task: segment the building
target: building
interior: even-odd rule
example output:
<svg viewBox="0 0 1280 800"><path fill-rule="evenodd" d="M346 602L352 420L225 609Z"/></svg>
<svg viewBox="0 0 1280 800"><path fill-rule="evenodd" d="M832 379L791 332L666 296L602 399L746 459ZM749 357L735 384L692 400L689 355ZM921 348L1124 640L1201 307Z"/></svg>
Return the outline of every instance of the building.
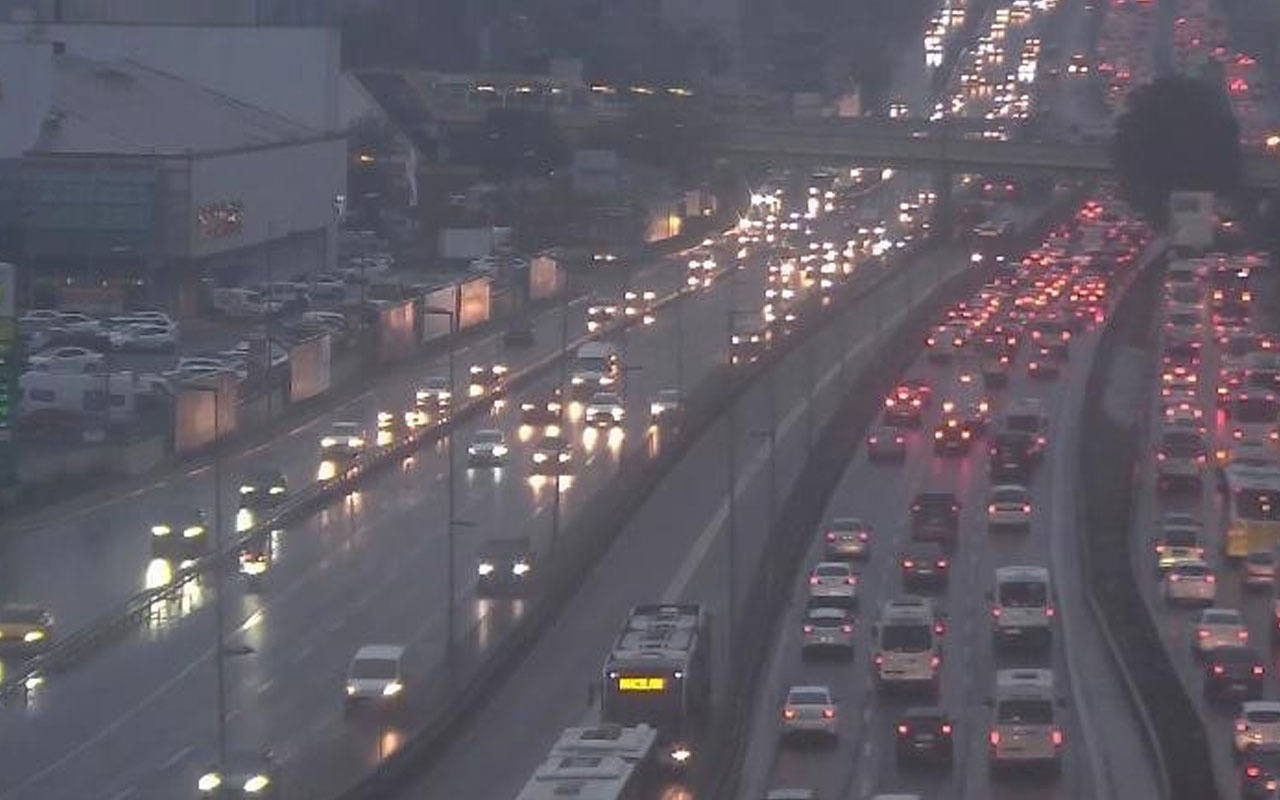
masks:
<svg viewBox="0 0 1280 800"><path fill-rule="evenodd" d="M226 29L152 27L150 41L136 27L119 28L120 36L92 35L95 26L0 26L0 259L19 263L25 300L50 303L74 293L76 305L106 309L134 303L159 304L185 314L196 311L201 289L207 282L232 283L320 270L336 263L336 227L345 198L346 147L338 109L315 84L337 79L299 81L295 98L263 107L242 95L270 101L277 88L267 79L253 92L235 87L244 65L216 66L215 49L224 42L223 59L236 60L237 45ZM185 40L191 56L180 64L179 47ZM293 53L276 57L283 65Z"/></svg>

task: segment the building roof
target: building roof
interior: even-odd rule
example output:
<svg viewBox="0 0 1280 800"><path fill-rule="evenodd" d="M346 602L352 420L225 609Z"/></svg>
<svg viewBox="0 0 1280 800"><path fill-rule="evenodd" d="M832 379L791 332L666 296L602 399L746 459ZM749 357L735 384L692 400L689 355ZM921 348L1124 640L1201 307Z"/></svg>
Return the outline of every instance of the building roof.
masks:
<svg viewBox="0 0 1280 800"><path fill-rule="evenodd" d="M55 55L54 60L51 100L32 153L148 155L224 152L279 145L318 137L320 132L166 73L126 60L100 61L69 54Z"/></svg>

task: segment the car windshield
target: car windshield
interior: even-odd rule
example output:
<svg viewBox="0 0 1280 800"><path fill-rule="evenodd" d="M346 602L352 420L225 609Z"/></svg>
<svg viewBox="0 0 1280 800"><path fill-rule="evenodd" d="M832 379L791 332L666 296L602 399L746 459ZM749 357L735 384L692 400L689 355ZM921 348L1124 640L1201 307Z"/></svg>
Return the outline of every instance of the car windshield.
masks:
<svg viewBox="0 0 1280 800"><path fill-rule="evenodd" d="M1005 581L1000 584L999 594L998 598L1000 605L1013 608L1038 608L1043 607L1047 604L1048 586L1041 581Z"/></svg>
<svg viewBox="0 0 1280 800"><path fill-rule="evenodd" d="M376 658L361 658L353 661L350 675L352 679L361 680L388 680L395 679L398 674L398 664L395 660Z"/></svg>
<svg viewBox="0 0 1280 800"><path fill-rule="evenodd" d="M799 706L822 705L828 704L828 697L826 693L815 691L803 690L790 692L788 699L789 704Z"/></svg>
<svg viewBox="0 0 1280 800"><path fill-rule="evenodd" d="M823 564L817 566L813 573L819 577L844 577L850 575L850 570L847 566L838 564Z"/></svg>
<svg viewBox="0 0 1280 800"><path fill-rule="evenodd" d="M1037 699L1007 699L1000 702L997 709L997 721L1002 724L1019 725L1048 725L1053 723L1054 719L1053 704L1047 700Z"/></svg>
<svg viewBox="0 0 1280 800"><path fill-rule="evenodd" d="M909 624L893 623L883 625L881 630L880 643L880 648L885 651L894 652L920 652L931 650L933 645L933 633L930 625L913 623Z"/></svg>

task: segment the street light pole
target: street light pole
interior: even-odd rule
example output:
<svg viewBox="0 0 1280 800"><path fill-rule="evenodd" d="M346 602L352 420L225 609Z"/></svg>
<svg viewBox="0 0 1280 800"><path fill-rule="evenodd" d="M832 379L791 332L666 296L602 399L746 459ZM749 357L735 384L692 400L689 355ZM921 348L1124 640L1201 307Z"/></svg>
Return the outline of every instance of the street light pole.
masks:
<svg viewBox="0 0 1280 800"><path fill-rule="evenodd" d="M447 600L446 651L448 664L454 663L456 612L455 560L456 540L455 486L456 482L454 448L455 431L451 429L446 437L446 455L448 463L447 482L447 539L446 574ZM456 398L455 373L455 349L456 316L454 309L424 308L424 314L431 316L446 316L449 321L449 332L447 336L447 363L450 410Z"/></svg>
<svg viewBox="0 0 1280 800"><path fill-rule="evenodd" d="M225 623L225 580L221 538L222 534L222 472L220 436L220 392L214 387L214 491L215 497L214 508L215 602L215 662L217 690L217 748L219 769L225 769L226 757L226 702L225 669L223 646L223 634Z"/></svg>
<svg viewBox="0 0 1280 800"><path fill-rule="evenodd" d="M561 287L560 330L561 335L560 354L558 420L560 436L564 437L566 429L565 420L565 410L571 394L566 382L567 367L568 319L568 297L567 274L562 273L565 279ZM554 475L554 491L552 511L552 534L550 552L555 552L560 533L561 519L561 468L557 452Z"/></svg>

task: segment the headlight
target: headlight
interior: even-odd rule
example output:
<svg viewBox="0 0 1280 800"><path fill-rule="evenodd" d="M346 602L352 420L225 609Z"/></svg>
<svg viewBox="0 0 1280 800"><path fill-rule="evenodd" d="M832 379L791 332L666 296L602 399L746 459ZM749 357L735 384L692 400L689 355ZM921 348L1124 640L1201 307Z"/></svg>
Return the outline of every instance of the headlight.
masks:
<svg viewBox="0 0 1280 800"><path fill-rule="evenodd" d="M662 413L663 409L661 405L657 403L652 403L650 407L650 412L651 416L658 416Z"/></svg>
<svg viewBox="0 0 1280 800"><path fill-rule="evenodd" d="M221 786L222 780L220 775L216 773L206 773L199 778L198 783L198 789L202 792L211 792L217 789Z"/></svg>
<svg viewBox="0 0 1280 800"><path fill-rule="evenodd" d="M326 436L321 439L321 448L330 448L336 445L337 441L334 437Z"/></svg>
<svg viewBox="0 0 1280 800"><path fill-rule="evenodd" d="M513 574L517 576L523 576L531 570L531 566L525 562L517 562L513 565L512 570Z"/></svg>
<svg viewBox="0 0 1280 800"><path fill-rule="evenodd" d="M607 386L611 385L616 381L613 377L605 375L607 376L601 376L599 380L599 384L603 386Z"/></svg>
<svg viewBox="0 0 1280 800"><path fill-rule="evenodd" d="M547 454L542 452L535 452L532 457L533 463L544 463L547 459Z"/></svg>
<svg viewBox="0 0 1280 800"><path fill-rule="evenodd" d="M243 532L253 527L254 521L254 514L250 509L242 508L237 511L235 523L236 532Z"/></svg>
<svg viewBox="0 0 1280 800"><path fill-rule="evenodd" d="M357 691L357 686L352 682L348 682L345 687L346 694L349 696L355 695Z"/></svg>
<svg viewBox="0 0 1280 800"><path fill-rule="evenodd" d="M623 418L625 411L620 408L615 408L610 411L615 421L619 421Z"/></svg>
<svg viewBox="0 0 1280 800"><path fill-rule="evenodd" d="M360 448L364 446L364 440L359 437L349 437L347 441L347 446L350 448Z"/></svg>
<svg viewBox="0 0 1280 800"><path fill-rule="evenodd" d="M337 474L337 467L334 461L328 460L323 460L320 464L317 473L317 481L324 481L332 480Z"/></svg>
<svg viewBox="0 0 1280 800"><path fill-rule="evenodd" d="M272 486L269 491L269 494L274 495L278 495L286 493L286 487L276 485L278 486Z"/></svg>
<svg viewBox="0 0 1280 800"><path fill-rule="evenodd" d="M507 446L503 444L498 444L493 447L492 450L493 455L497 457L505 456L507 454L508 450Z"/></svg>
<svg viewBox="0 0 1280 800"><path fill-rule="evenodd" d="M205 530L203 526L189 526L183 529L183 537L188 539L192 538L196 538L204 534Z"/></svg>
<svg viewBox="0 0 1280 800"><path fill-rule="evenodd" d="M490 575L494 572L495 568L493 564L486 562L481 562L476 569L479 576L486 577Z"/></svg>
<svg viewBox="0 0 1280 800"><path fill-rule="evenodd" d="M155 525L151 527L151 532L153 536L161 537L169 535L171 532L170 526L161 524L163 525Z"/></svg>
<svg viewBox="0 0 1280 800"><path fill-rule="evenodd" d="M242 485L239 489L240 494L243 495L251 494L256 492L256 487L249 485Z"/></svg>
<svg viewBox="0 0 1280 800"><path fill-rule="evenodd" d="M577 385L581 385L584 381L583 377L578 375L571 376L571 384L576 386Z"/></svg>
<svg viewBox="0 0 1280 800"><path fill-rule="evenodd" d="M384 686L382 693L384 697L391 697L400 693L403 688L403 684L398 681L393 681Z"/></svg>
<svg viewBox="0 0 1280 800"><path fill-rule="evenodd" d="M26 633L23 637L23 641L26 643L32 643L40 641L45 638L45 632L42 630L33 630Z"/></svg>
<svg viewBox="0 0 1280 800"><path fill-rule="evenodd" d="M479 451L475 445L468 446L468 454L472 456L478 455Z"/></svg>
<svg viewBox="0 0 1280 800"><path fill-rule="evenodd" d="M682 746L676 746L670 753L672 760L680 764L684 764L691 758L692 754L691 750L689 748Z"/></svg>
<svg viewBox="0 0 1280 800"><path fill-rule="evenodd" d="M269 778L264 775L255 775L246 780L243 786L244 792L250 794L257 794L264 790L270 783Z"/></svg>
<svg viewBox="0 0 1280 800"><path fill-rule="evenodd" d="M380 426L390 425L392 422L392 415L390 412L380 411L377 416L377 421Z"/></svg>
<svg viewBox="0 0 1280 800"><path fill-rule="evenodd" d="M566 451L561 451L558 456L558 460L563 463L569 461L571 455Z"/></svg>

